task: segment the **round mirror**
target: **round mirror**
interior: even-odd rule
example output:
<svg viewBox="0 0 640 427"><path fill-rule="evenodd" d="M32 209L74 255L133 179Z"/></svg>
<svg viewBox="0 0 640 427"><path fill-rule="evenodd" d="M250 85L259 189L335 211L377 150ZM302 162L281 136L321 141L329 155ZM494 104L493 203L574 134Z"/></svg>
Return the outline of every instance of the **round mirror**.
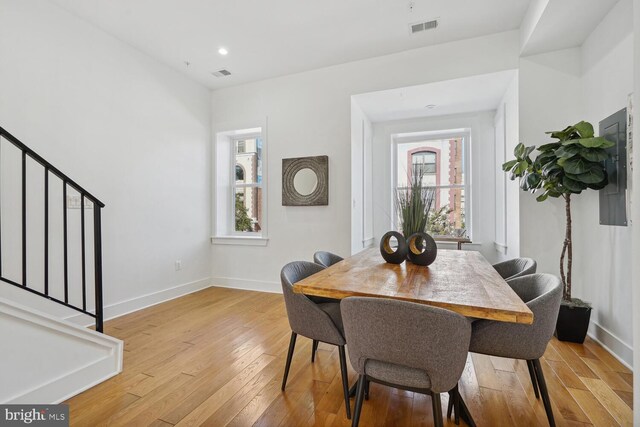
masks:
<svg viewBox="0 0 640 427"><path fill-rule="evenodd" d="M318 183L318 179L316 173L312 169L308 168L303 168L296 173L294 177L293 184L296 191L301 195L306 196L312 194L315 190Z"/></svg>

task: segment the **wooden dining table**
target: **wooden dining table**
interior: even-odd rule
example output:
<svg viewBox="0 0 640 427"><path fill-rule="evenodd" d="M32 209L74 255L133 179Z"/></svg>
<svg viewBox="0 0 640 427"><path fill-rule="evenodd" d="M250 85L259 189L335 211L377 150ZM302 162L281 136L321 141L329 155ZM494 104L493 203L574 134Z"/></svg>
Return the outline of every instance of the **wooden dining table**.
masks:
<svg viewBox="0 0 640 427"><path fill-rule="evenodd" d="M397 299L444 308L471 318L525 324L532 324L534 319L531 311L479 251L439 250L436 260L428 267L416 265L407 261L401 264L386 263L376 247L362 251L300 281L293 285L294 292L312 296L319 296L340 299L353 296L364 296ZM464 400L460 397L460 416L470 427L475 427L475 422ZM355 384L350 391L351 396L355 396ZM455 397L451 390L449 399Z"/></svg>
<svg viewBox="0 0 640 427"><path fill-rule="evenodd" d="M401 264L386 263L377 248L370 248L343 260L325 269L294 284L293 289L296 293L340 299L352 296L364 296L397 299L445 308L468 317L514 323L529 324L533 323L533 313L479 251L439 250L435 261L428 267L416 265L407 261Z"/></svg>

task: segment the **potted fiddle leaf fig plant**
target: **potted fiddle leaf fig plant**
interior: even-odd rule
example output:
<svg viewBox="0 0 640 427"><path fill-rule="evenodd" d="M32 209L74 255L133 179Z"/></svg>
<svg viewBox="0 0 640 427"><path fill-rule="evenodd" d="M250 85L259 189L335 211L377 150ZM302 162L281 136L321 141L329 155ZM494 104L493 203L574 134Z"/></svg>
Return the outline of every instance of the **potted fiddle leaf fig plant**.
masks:
<svg viewBox="0 0 640 427"><path fill-rule="evenodd" d="M572 296L572 236L571 203L572 195L577 195L586 190L600 190L608 184L608 178L603 162L610 157L606 149L616 145L603 137L594 136L593 126L589 122L582 121L561 131L547 132L554 141L537 147L536 158L531 157L536 147L519 144L514 149L515 158L503 164L502 169L509 174L511 180L519 179L521 189L533 193L540 193L535 200L542 203L549 198L563 198L565 203L566 229L560 259L560 274L563 285L563 298L556 326L556 335L560 340L582 343L585 338L589 323L591 308L590 304Z"/></svg>

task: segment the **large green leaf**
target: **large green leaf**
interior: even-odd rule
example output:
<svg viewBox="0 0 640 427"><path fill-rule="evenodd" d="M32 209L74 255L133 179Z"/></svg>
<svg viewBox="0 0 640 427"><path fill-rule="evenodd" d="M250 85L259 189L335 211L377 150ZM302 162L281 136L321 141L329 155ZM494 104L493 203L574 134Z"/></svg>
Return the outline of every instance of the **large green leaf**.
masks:
<svg viewBox="0 0 640 427"><path fill-rule="evenodd" d="M536 197L536 199L538 202L542 202L546 200L548 197L549 196L548 191L547 191Z"/></svg>
<svg viewBox="0 0 640 427"><path fill-rule="evenodd" d="M550 150L554 150L560 147L561 143L559 142L552 142L554 143L550 143L544 144L538 147L538 150L541 152L545 152Z"/></svg>
<svg viewBox="0 0 640 427"><path fill-rule="evenodd" d="M602 181L598 183L591 184L587 184L588 188L596 190L600 190L604 188L608 185L609 181L605 173L605 179Z"/></svg>
<svg viewBox="0 0 640 427"><path fill-rule="evenodd" d="M553 152L556 156L564 158L568 158L572 157L580 152L582 148L578 145L569 145L565 146L561 146Z"/></svg>
<svg viewBox="0 0 640 427"><path fill-rule="evenodd" d="M542 170L542 175L546 178L548 178L554 175L561 173L563 170L558 164L554 163L548 163Z"/></svg>
<svg viewBox="0 0 640 427"><path fill-rule="evenodd" d="M528 189L536 189L539 185L541 181L541 177L537 173L533 172L535 173L530 173L526 175L525 179Z"/></svg>
<svg viewBox="0 0 640 427"><path fill-rule="evenodd" d="M590 122L581 121L573 126L573 127L579 134L581 138L590 138L594 136L594 129Z"/></svg>
<svg viewBox="0 0 640 427"><path fill-rule="evenodd" d="M522 159L526 148L523 143L518 143L514 149L514 155L518 160Z"/></svg>
<svg viewBox="0 0 640 427"><path fill-rule="evenodd" d="M607 159L610 157L607 151L602 148L585 148L579 151L579 155L587 160L594 162L599 162Z"/></svg>
<svg viewBox="0 0 640 427"><path fill-rule="evenodd" d="M504 163L502 166L502 170L506 172L511 170L515 164L516 165L518 162L519 161L515 159Z"/></svg>
<svg viewBox="0 0 640 427"><path fill-rule="evenodd" d="M586 184L575 180L565 175L562 182L563 186L570 190L571 191L577 193L579 193L587 188Z"/></svg>
<svg viewBox="0 0 640 427"><path fill-rule="evenodd" d="M565 130L559 131L551 131L545 132L545 133L550 135L552 138L556 138L562 141L567 139L570 134L574 133L574 129L573 126L569 126L564 129Z"/></svg>
<svg viewBox="0 0 640 427"><path fill-rule="evenodd" d="M606 175L602 166L595 164L590 164L588 170L583 173L578 174L575 178L579 181L586 184L596 184L601 182L605 179Z"/></svg>
<svg viewBox="0 0 640 427"><path fill-rule="evenodd" d="M588 171L591 163L580 157L574 157L562 162L561 166L562 166L565 172L577 175L584 173ZM560 164L560 161L565 159L560 159L558 163Z"/></svg>
<svg viewBox="0 0 640 427"><path fill-rule="evenodd" d="M603 137L593 137L589 138L572 139L564 142L563 145L579 144L584 147L591 148L608 148L612 147L616 144L610 141L609 141Z"/></svg>

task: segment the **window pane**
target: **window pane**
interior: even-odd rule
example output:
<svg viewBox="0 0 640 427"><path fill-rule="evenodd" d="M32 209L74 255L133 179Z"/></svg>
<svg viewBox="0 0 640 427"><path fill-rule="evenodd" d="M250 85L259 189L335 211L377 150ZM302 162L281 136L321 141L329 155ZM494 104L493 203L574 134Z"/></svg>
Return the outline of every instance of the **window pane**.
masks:
<svg viewBox="0 0 640 427"><path fill-rule="evenodd" d="M262 183L262 140L259 138L248 138L235 141L235 149L236 181L242 181L245 183ZM238 173L239 168L244 171L243 178L239 179L240 175Z"/></svg>
<svg viewBox="0 0 640 427"><path fill-rule="evenodd" d="M235 199L235 231L242 232L258 232L262 230L261 224L262 218L262 188L249 187L251 188L236 188Z"/></svg>
<svg viewBox="0 0 640 427"><path fill-rule="evenodd" d="M441 188L437 190L435 203L429 215L428 228L428 232L433 235L448 235L459 236L466 233L465 203L464 188L449 188L445 189Z"/></svg>

